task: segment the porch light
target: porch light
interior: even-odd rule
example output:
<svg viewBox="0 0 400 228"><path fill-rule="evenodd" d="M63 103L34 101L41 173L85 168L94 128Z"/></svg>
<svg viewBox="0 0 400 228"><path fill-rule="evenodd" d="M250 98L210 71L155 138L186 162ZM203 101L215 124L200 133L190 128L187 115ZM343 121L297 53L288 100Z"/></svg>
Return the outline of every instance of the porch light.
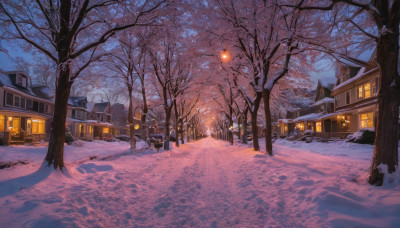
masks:
<svg viewBox="0 0 400 228"><path fill-rule="evenodd" d="M13 118L12 117L8 117L8 121L12 121Z"/></svg>
<svg viewBox="0 0 400 228"><path fill-rule="evenodd" d="M138 130L139 129L139 125L137 124L135 124L134 127L135 130Z"/></svg>

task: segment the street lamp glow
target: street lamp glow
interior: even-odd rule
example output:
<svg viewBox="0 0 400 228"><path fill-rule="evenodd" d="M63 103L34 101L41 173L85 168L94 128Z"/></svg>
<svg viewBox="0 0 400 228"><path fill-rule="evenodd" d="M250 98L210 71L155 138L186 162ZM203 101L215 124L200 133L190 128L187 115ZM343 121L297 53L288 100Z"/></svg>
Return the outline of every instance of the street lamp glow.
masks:
<svg viewBox="0 0 400 228"><path fill-rule="evenodd" d="M225 62L229 61L230 59L230 53L226 50L228 49L223 49L223 50L220 55L222 61Z"/></svg>

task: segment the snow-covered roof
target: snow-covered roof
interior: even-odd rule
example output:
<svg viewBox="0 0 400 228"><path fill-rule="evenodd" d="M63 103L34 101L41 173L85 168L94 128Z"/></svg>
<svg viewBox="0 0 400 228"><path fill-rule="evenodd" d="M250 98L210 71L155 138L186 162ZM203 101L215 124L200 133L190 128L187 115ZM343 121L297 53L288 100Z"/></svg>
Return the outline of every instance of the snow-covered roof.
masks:
<svg viewBox="0 0 400 228"><path fill-rule="evenodd" d="M325 98L319 100L313 104L313 106L317 106L322 104L325 103L334 103L334 99L329 97L325 97Z"/></svg>
<svg viewBox="0 0 400 228"><path fill-rule="evenodd" d="M278 123L285 123L285 124L293 122L292 121L292 119L278 119Z"/></svg>
<svg viewBox="0 0 400 228"><path fill-rule="evenodd" d="M356 81L366 75L371 73L372 72L376 71L379 68L374 68L366 72L365 71L366 68L364 67L362 67L358 73L357 74L357 75L350 79L345 81L342 83L333 88L333 90L336 90L355 81Z"/></svg>
<svg viewBox="0 0 400 228"><path fill-rule="evenodd" d="M322 113L312 113L302 116L299 117L293 120L293 122L306 121L312 120L316 120L317 119L323 115Z"/></svg>

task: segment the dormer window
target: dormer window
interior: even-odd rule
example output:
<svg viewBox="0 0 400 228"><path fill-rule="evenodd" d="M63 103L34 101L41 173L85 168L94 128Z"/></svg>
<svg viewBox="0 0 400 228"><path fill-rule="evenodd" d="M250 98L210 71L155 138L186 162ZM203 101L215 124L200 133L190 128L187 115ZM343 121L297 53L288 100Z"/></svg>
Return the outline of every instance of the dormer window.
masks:
<svg viewBox="0 0 400 228"><path fill-rule="evenodd" d="M27 87L27 79L24 75L20 74L17 74L16 77L16 84L17 84L25 88Z"/></svg>

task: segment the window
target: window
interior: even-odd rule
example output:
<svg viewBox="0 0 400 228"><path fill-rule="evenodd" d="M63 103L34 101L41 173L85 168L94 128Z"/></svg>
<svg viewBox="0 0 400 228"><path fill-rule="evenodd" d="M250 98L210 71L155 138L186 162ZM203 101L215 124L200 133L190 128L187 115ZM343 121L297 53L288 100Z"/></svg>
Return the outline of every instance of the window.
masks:
<svg viewBox="0 0 400 228"><path fill-rule="evenodd" d="M19 107L20 105L20 97L19 96L15 96L14 99L14 105L15 107Z"/></svg>
<svg viewBox="0 0 400 228"><path fill-rule="evenodd" d="M359 86L358 89L358 96L359 100L363 99L363 86Z"/></svg>
<svg viewBox="0 0 400 228"><path fill-rule="evenodd" d="M135 116L136 119L140 120L141 118L141 111L136 111Z"/></svg>
<svg viewBox="0 0 400 228"><path fill-rule="evenodd" d="M75 118L75 110L72 110L72 118Z"/></svg>
<svg viewBox="0 0 400 228"><path fill-rule="evenodd" d="M40 113L44 113L44 104L43 103L39 103L39 111Z"/></svg>
<svg viewBox="0 0 400 228"><path fill-rule="evenodd" d="M321 122L316 122L316 132L322 132L322 127Z"/></svg>
<svg viewBox="0 0 400 228"><path fill-rule="evenodd" d="M371 85L370 83L366 83L365 85L364 83L364 97L365 99L371 97Z"/></svg>
<svg viewBox="0 0 400 228"><path fill-rule="evenodd" d="M13 94L9 93L7 93L6 96L6 104L10 106L13 106Z"/></svg>
<svg viewBox="0 0 400 228"><path fill-rule="evenodd" d="M107 127L103 127L103 133L108 134L106 133L110 133L109 128Z"/></svg>
<svg viewBox="0 0 400 228"><path fill-rule="evenodd" d="M48 105L46 103L44 107L44 112L47 113L48 113Z"/></svg>
<svg viewBox="0 0 400 228"><path fill-rule="evenodd" d="M21 98L20 102L21 100L20 104L21 106L19 107L24 108L25 108L25 98L21 97Z"/></svg>
<svg viewBox="0 0 400 228"><path fill-rule="evenodd" d="M373 120L373 112L368 112L370 113L364 113L360 115L361 123L361 128L372 128L374 127Z"/></svg>
<svg viewBox="0 0 400 228"><path fill-rule="evenodd" d="M304 124L303 123L300 123L296 124L296 127L301 131L305 130L304 129Z"/></svg>
<svg viewBox="0 0 400 228"><path fill-rule="evenodd" d="M36 101L31 102L33 103L32 108L32 110L38 112L39 110L39 103Z"/></svg>
<svg viewBox="0 0 400 228"><path fill-rule="evenodd" d="M12 127L12 134L15 135L19 135L20 131L20 118L13 118Z"/></svg>
<svg viewBox="0 0 400 228"><path fill-rule="evenodd" d="M16 84L17 84L26 88L27 86L27 81L26 77L20 74L17 74L16 77Z"/></svg>
<svg viewBox="0 0 400 228"><path fill-rule="evenodd" d="M32 108L32 100L28 99L26 101L26 109L27 109L31 110Z"/></svg>
<svg viewBox="0 0 400 228"><path fill-rule="evenodd" d="M350 92L346 92L346 104L350 104Z"/></svg>
<svg viewBox="0 0 400 228"><path fill-rule="evenodd" d="M5 116L4 115L0 115L0 132L4 132L5 128Z"/></svg>
<svg viewBox="0 0 400 228"><path fill-rule="evenodd" d="M44 134L45 132L45 122L44 120L36 119L32 119L32 134Z"/></svg>

